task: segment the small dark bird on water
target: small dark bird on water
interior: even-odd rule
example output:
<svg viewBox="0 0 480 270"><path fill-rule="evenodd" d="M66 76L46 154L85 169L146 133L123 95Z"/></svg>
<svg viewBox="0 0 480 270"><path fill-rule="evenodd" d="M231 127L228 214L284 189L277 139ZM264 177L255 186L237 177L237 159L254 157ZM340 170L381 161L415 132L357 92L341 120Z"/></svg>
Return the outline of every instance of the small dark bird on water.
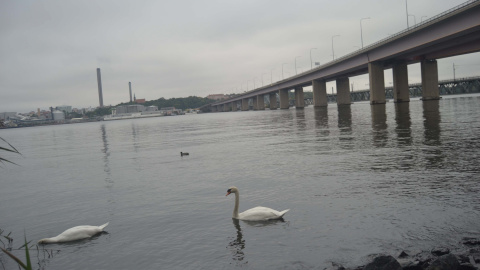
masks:
<svg viewBox="0 0 480 270"><path fill-rule="evenodd" d="M190 154L186 152L181 152L181 156L185 156Z"/></svg>

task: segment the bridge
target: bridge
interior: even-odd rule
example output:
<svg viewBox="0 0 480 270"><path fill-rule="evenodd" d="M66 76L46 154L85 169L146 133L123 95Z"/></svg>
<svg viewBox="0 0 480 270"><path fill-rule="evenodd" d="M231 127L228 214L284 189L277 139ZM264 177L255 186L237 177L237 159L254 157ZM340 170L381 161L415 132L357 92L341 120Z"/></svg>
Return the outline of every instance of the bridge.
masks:
<svg viewBox="0 0 480 270"><path fill-rule="evenodd" d="M337 105L350 105L352 101L352 96L349 90L349 77L369 74L369 82L368 97L372 105L386 103L387 93L391 93L395 102L406 102L410 100L411 88L408 82L408 72L407 68L408 64L420 63L421 71L421 88L422 100L436 100L440 98L437 59L472 53L480 51L480 0L471 0L382 40L316 68L268 85L210 104L211 111L235 111L239 106L242 111L249 110L249 103L253 104L253 110L265 110L265 94L272 100L279 98L277 102L269 102L269 109L286 109L290 107L288 95L290 90L295 90L295 108L302 108L306 106L302 87L313 86L313 105L317 107L327 106L329 98L326 89L326 82L335 81L337 90L335 98ZM393 75L393 85L391 90L385 88L384 70L391 68Z"/></svg>
<svg viewBox="0 0 480 270"><path fill-rule="evenodd" d="M480 75L475 77L471 77L461 78L446 80L439 81L438 87L440 95L466 94L473 93L480 93ZM366 101L370 100L370 89L362 90L354 91L350 92L350 97L352 102L361 101ZM409 97L422 97L422 84L420 83L409 84ZM386 99L394 99L394 90L393 86L385 88L385 93ZM327 94L327 103L333 103L337 102L337 95L333 94ZM305 105L314 105L313 98L304 98ZM290 100L289 102L290 106L294 106L296 101Z"/></svg>

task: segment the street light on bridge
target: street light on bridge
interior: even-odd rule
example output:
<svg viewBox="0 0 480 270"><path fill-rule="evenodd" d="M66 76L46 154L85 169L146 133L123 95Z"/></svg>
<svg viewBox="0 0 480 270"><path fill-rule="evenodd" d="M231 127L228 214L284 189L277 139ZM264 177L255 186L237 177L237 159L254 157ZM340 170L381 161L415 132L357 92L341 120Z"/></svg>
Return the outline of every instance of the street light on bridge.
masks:
<svg viewBox="0 0 480 270"><path fill-rule="evenodd" d="M285 64L289 64L287 63L283 63L282 66L282 81L284 78L283 68Z"/></svg>
<svg viewBox="0 0 480 270"><path fill-rule="evenodd" d="M297 71L296 59L302 56L296 56L295 59L295 68L296 74L298 74Z"/></svg>
<svg viewBox="0 0 480 270"><path fill-rule="evenodd" d="M311 48L310 50L310 54L311 66L311 70L313 68L312 61L312 57L311 53L313 49L318 49L316 48Z"/></svg>
<svg viewBox="0 0 480 270"><path fill-rule="evenodd" d="M339 37L341 35L336 35L332 36L332 55L334 61L334 53L333 40L335 37Z"/></svg>
<svg viewBox="0 0 480 270"><path fill-rule="evenodd" d="M370 19L372 18L368 17L366 18L361 18L360 21L361 37L361 46L363 49L363 35L362 24L362 20Z"/></svg>

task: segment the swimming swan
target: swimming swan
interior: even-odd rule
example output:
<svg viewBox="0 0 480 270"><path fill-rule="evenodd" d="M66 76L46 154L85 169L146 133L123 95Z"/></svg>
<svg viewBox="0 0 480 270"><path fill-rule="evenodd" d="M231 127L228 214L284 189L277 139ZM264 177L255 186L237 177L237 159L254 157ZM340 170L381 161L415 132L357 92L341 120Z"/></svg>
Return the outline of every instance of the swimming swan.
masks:
<svg viewBox="0 0 480 270"><path fill-rule="evenodd" d="M238 213L239 203L239 192L238 188L234 187L230 187L227 191L226 197L227 196L232 193L235 193L235 206L233 212L233 216L232 218L241 220L252 221L263 221L270 220L281 219L285 213L287 213L290 209L285 210L280 212L276 210L270 208L258 206L259 207L252 208L241 213Z"/></svg>
<svg viewBox="0 0 480 270"><path fill-rule="evenodd" d="M87 225L77 226L66 230L57 236L50 238L45 238L38 241L38 244L42 244L55 243L72 241L91 237L103 231L103 229L110 223L108 222L104 224L99 226L93 226Z"/></svg>

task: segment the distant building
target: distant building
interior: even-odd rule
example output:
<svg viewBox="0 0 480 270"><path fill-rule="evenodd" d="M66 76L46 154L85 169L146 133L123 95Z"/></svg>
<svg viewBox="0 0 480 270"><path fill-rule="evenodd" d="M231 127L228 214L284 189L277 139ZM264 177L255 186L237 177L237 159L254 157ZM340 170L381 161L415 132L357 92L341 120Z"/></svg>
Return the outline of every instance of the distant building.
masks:
<svg viewBox="0 0 480 270"><path fill-rule="evenodd" d="M137 104L139 105L125 105L117 106L115 109L115 114L123 114L130 113L141 112L146 111L145 106L141 105ZM112 112L113 114L113 111Z"/></svg>
<svg viewBox="0 0 480 270"><path fill-rule="evenodd" d="M17 114L16 112L1 112L0 115L0 120L9 120L11 118L15 118Z"/></svg>
<svg viewBox="0 0 480 270"><path fill-rule="evenodd" d="M223 94L211 94L206 97L208 99L217 100L221 100L226 98L227 97Z"/></svg>
<svg viewBox="0 0 480 270"><path fill-rule="evenodd" d="M62 105L64 106L58 106L57 105L56 110L63 111L68 112L66 113L71 113L72 111L72 106Z"/></svg>
<svg viewBox="0 0 480 270"><path fill-rule="evenodd" d="M53 112L53 120L57 121L60 120L65 120L65 115L63 111L61 111L57 110Z"/></svg>
<svg viewBox="0 0 480 270"><path fill-rule="evenodd" d="M144 99L137 99L136 98L135 103L142 104L143 104L147 101Z"/></svg>

